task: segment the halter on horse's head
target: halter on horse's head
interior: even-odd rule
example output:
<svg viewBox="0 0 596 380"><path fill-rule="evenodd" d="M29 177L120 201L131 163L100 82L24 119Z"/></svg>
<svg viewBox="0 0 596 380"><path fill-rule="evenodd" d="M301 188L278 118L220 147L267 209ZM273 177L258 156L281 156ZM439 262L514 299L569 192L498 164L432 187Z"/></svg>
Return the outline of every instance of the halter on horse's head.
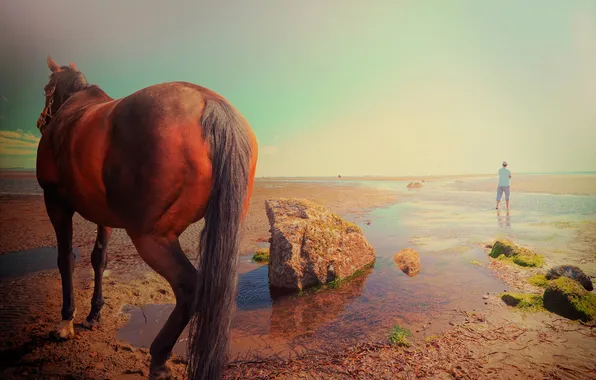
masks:
<svg viewBox="0 0 596 380"><path fill-rule="evenodd" d="M84 75L78 70L72 61L69 66L60 66L48 55L47 60L48 67L51 71L49 83L44 88L45 95L46 99L44 108L39 117L37 123L37 127L42 134L45 128L50 122L53 117L68 98L75 93L82 90L87 87L87 81Z"/></svg>

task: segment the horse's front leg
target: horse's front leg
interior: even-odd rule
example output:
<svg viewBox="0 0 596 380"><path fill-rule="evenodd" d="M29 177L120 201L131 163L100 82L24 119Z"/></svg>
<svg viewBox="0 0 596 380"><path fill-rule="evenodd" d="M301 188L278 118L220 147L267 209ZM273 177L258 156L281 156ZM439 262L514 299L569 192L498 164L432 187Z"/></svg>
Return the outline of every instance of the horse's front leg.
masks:
<svg viewBox="0 0 596 380"><path fill-rule="evenodd" d="M61 275L63 303L62 308L62 320L57 329L57 334L60 339L68 339L74 337L74 329L73 322L75 314L75 310L73 286L73 275L75 260L74 252L72 248L72 236L73 232L72 223L72 219L74 212L71 206L52 189L46 189L44 192L44 198L47 212L56 234L58 253L58 267Z"/></svg>
<svg viewBox="0 0 596 380"><path fill-rule="evenodd" d="M112 231L112 229L108 227L98 225L96 241L91 256L91 260L94 271L94 292L91 301L91 309L89 314L83 324L86 328L92 329L100 327L101 317L101 310L104 304L104 301L102 293L102 286L103 274L107 264L107 247Z"/></svg>

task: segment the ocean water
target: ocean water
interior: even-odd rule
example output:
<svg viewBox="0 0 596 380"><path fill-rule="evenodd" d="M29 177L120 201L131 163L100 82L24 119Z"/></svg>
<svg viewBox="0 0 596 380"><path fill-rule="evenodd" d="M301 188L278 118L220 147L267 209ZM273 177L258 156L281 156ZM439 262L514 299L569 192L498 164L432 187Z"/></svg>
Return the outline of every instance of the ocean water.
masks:
<svg viewBox="0 0 596 380"><path fill-rule="evenodd" d="M39 186L36 179L34 171L26 176L22 176L6 177L0 176L0 195L39 195L43 194L42 190Z"/></svg>

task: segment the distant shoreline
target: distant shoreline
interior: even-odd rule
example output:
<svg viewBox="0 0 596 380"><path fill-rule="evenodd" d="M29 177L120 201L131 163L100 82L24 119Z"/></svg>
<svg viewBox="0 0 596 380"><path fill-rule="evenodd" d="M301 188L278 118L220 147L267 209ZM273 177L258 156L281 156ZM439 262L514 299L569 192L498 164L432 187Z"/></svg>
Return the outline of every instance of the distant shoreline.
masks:
<svg viewBox="0 0 596 380"><path fill-rule="evenodd" d="M334 176L274 176L276 177L260 176L255 179L257 180L265 181L270 180L280 181L287 180L341 180L364 181L419 181L424 180L428 182L454 179L469 178L492 178L497 176L496 171L495 173L481 174L463 174L422 176L418 175L414 176L341 176L341 178ZM584 175L591 176L596 176L596 171L586 171L584 172L551 172L539 173L535 172L529 173L513 173L517 176L558 176L562 175L567 176L580 176Z"/></svg>

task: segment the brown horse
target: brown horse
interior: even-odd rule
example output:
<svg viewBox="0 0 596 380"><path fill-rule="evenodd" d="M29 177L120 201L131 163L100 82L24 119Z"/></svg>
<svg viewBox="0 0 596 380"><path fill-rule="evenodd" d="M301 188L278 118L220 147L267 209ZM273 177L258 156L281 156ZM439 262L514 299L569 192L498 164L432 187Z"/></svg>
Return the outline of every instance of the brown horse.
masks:
<svg viewBox="0 0 596 380"><path fill-rule="evenodd" d="M58 252L58 265L62 281L62 321L58 327L58 335L65 340L74 336L73 321L75 314L73 287L74 254L72 248L72 218L75 212L98 226L96 242L91 257L95 280L90 312L83 324L91 329L98 326L104 301L102 295L102 276L107 263L106 251L112 228L125 229L143 260L170 283L176 297L176 306L151 346L150 378L169 378L171 373L165 364L178 337L190 320L189 358L188 373L190 379L216 379L221 377L228 352L230 326L237 280L236 269L240 225L247 212L253 186L258 150L256 138L246 120L221 96L208 89L187 82L170 82L144 88L122 99L113 99L96 85L90 85L74 64L60 66L48 55L47 64L51 71L49 83L45 87L46 102L37 124L42 136L38 146L37 179L43 190L47 212L56 233ZM187 227L205 217L199 244L200 254L197 270L181 250L178 238Z"/></svg>

